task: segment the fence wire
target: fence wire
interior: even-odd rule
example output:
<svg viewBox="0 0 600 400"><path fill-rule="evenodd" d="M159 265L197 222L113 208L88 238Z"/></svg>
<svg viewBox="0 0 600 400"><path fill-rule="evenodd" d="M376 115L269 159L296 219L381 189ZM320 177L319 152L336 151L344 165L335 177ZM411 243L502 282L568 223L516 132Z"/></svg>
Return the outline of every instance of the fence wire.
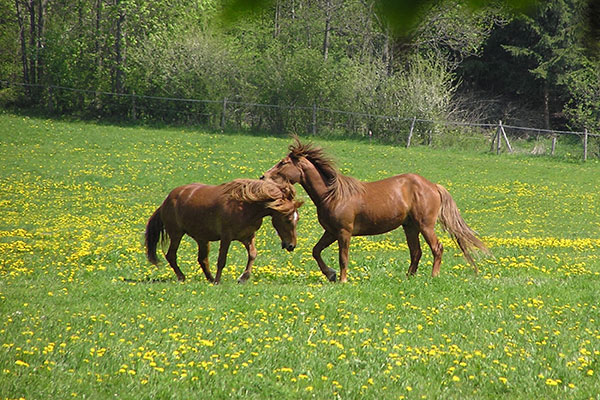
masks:
<svg viewBox="0 0 600 400"><path fill-rule="evenodd" d="M214 121L219 120L221 128L225 126L228 114L244 113L249 114L248 109L257 108L276 110L286 110L290 112L307 112L306 123L309 131L316 133L317 123L317 113L327 113L331 115L342 115L347 117L412 123L411 130L411 137L415 122L446 126L470 127L482 129L495 129L501 127L507 129L525 131L548 135L571 135L584 136L587 144L587 137L600 137L600 134L583 131L577 131L557 130L507 125L501 123L476 123L460 121L436 120L414 117L410 118L394 115L374 114L366 112L333 109L319 106L291 105L272 104L249 102L226 98L218 100L174 97L168 96L141 95L134 93L119 93L90 89L83 89L57 85L31 84L0 80L3 87L40 88L50 92L48 101L52 102L53 91L65 91L90 95L95 97L102 96L110 96L116 98L130 99L130 112L135 119L137 113L143 114L143 110L157 110L163 113L181 113L202 118L207 121L212 117ZM151 101L212 105L215 109L194 112L190 110L171 109L143 104L142 100ZM364 121L357 121L351 120L346 122L347 126L359 124L365 125ZM228 106L243 107L247 110L236 109L231 111ZM327 125L332 121L321 121L319 125ZM366 126L364 130L371 136L370 129ZM254 123L251 119L255 116L250 115L250 123ZM266 118L270 117L267 113Z"/></svg>

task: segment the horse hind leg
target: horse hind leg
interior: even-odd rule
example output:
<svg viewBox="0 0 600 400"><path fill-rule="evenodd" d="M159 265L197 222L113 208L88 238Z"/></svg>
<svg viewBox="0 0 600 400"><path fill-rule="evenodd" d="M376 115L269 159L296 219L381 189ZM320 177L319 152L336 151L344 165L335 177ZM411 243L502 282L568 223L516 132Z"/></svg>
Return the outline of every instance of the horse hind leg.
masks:
<svg viewBox="0 0 600 400"><path fill-rule="evenodd" d="M441 243L438 239L435 233L433 226L428 226L421 229L421 233L422 233L432 252L434 258L432 270L432 277L435 277L439 275L442 258L443 251L443 247Z"/></svg>
<svg viewBox="0 0 600 400"><path fill-rule="evenodd" d="M418 269L418 265L422 254L419 237L419 230L413 223L409 224L403 225L403 227L409 249L411 262L406 276L411 276L416 274Z"/></svg>
<svg viewBox="0 0 600 400"><path fill-rule="evenodd" d="M208 257L209 253L209 241L197 241L198 245L198 262L201 267L204 274L207 280L212 283L214 280L209 267L209 261Z"/></svg>
<svg viewBox="0 0 600 400"><path fill-rule="evenodd" d="M186 278L180 269L177 264L177 251L180 243L184 233L178 232L167 232L170 238L170 242L168 250L165 257L169 264L176 274L179 281L183 282Z"/></svg>

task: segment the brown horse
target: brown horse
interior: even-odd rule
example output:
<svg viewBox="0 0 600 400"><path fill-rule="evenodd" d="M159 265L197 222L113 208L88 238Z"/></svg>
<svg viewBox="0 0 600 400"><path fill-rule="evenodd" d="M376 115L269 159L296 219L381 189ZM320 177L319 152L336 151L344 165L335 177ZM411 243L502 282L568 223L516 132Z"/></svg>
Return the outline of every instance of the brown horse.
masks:
<svg viewBox="0 0 600 400"><path fill-rule="evenodd" d="M219 283L231 242L237 240L244 245L248 253L248 260L245 270L237 282L242 283L248 280L257 254L255 246L255 233L260 227L264 217L271 216L273 225L282 241L282 248L292 252L296 245L296 227L298 220L298 209L303 203L295 200L295 190L291 184L247 179L239 179L215 186L196 183L174 188L150 218L146 226L145 239L147 258L153 264L157 265L156 249L159 241L169 242L168 250L165 257L181 282L186 278L177 265L177 250L184 233L190 236L198 243L198 261L208 281ZM209 241L220 241L220 245L215 279L211 274L208 263Z"/></svg>
<svg viewBox="0 0 600 400"><path fill-rule="evenodd" d="M319 221L325 231L313 250L313 255L324 275L331 281L337 280L335 271L327 266L320 255L322 251L337 240L339 248L340 280L346 283L349 246L352 236L381 234L403 226L409 248L411 260L408 275L415 275L422 254L419 239L421 233L431 249L434 258L432 276L439 274L443 248L436 235L434 229L437 219L458 245L467 259L478 272L470 250L476 248L490 254L484 244L476 237L476 233L467 226L449 192L441 185L435 184L416 174L404 174L373 182L362 182L354 178L340 174L321 148L310 144L303 144L295 137L295 143L289 146L289 154L267 171L261 179L265 178L300 183L316 206Z"/></svg>

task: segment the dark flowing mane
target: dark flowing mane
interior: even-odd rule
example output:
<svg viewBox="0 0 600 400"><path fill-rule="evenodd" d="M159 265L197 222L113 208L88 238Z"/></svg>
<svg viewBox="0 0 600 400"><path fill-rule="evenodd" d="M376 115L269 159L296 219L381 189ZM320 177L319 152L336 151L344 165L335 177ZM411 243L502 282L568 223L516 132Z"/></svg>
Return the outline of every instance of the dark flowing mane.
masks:
<svg viewBox="0 0 600 400"><path fill-rule="evenodd" d="M292 213L295 209L294 199L296 194L294 186L287 182L277 182L268 180L240 179L236 179L225 184L226 189L231 197L236 200L251 203L261 202L266 203L266 207L284 214Z"/></svg>
<svg viewBox="0 0 600 400"><path fill-rule="evenodd" d="M328 191L324 200L335 203L349 198L355 195L364 193L364 184L355 178L341 174L337 169L332 159L325 154L323 148L310 143L301 143L298 137L294 136L294 143L289 146L289 158L296 159L303 157L310 161L324 178Z"/></svg>

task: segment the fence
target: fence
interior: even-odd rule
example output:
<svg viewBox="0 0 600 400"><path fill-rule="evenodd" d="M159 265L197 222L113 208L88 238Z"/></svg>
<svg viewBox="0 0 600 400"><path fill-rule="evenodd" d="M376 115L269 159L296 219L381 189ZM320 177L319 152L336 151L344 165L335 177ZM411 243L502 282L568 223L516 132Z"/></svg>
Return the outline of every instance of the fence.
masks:
<svg viewBox="0 0 600 400"><path fill-rule="evenodd" d="M267 104L225 98L218 100L212 100L142 95L131 93L117 93L52 85L16 83L0 79L0 89L7 87L16 87L26 91L37 90L40 99L44 99L49 110L54 113L60 102L61 92L71 93L79 98L70 102L80 102L73 106L73 110L81 110L86 108L105 113L114 110L121 113L125 110L128 117L134 120L147 117L180 120L181 115L187 115L188 122L205 123L222 130L232 125L241 128L260 129L266 125L276 132L291 131L303 131L315 135L322 129L333 130L340 128L347 133L351 132L370 138L388 138L393 136L397 141L400 131L407 132L404 146L411 147L417 131L417 123L427 127L421 129L423 140L430 144L433 139L435 127L463 127L491 132L489 139L491 143L490 151L499 154L502 150L502 142L509 153L514 151L506 131L513 131L513 137L518 136L517 132L529 132L551 138L551 155L555 154L558 136L580 136L583 148L582 159L587 161L589 149L588 144L590 138L600 138L599 134L591 133L586 130L580 131L555 130L507 125L500 121L496 123L476 123L436 120L432 119L375 114L367 112L346 111L320 107L315 103L310 106ZM102 101L101 96L110 97L110 102ZM531 152L536 154L536 148ZM287 125L283 122L286 117Z"/></svg>

